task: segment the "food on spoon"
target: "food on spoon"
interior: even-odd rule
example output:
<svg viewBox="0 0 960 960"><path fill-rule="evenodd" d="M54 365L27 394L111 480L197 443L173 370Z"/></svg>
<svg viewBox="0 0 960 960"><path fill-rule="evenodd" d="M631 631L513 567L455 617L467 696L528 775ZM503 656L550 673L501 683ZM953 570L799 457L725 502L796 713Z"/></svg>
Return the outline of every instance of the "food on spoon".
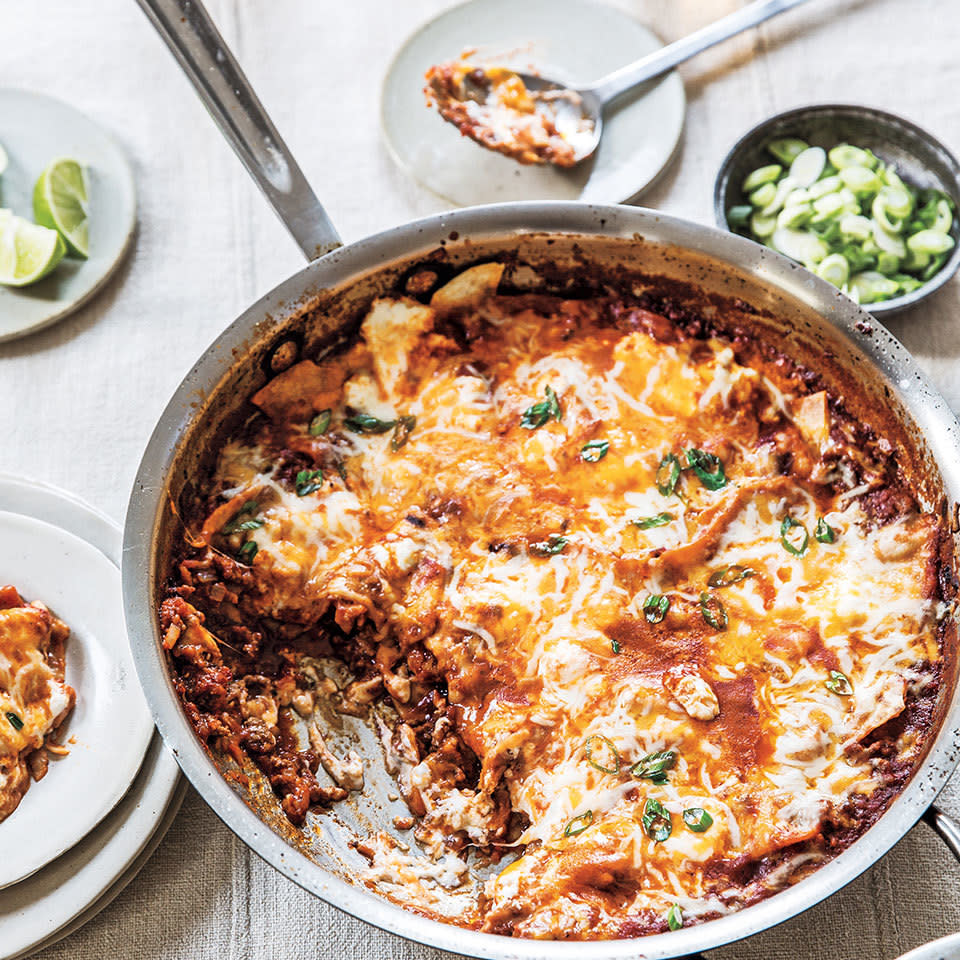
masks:
<svg viewBox="0 0 960 960"><path fill-rule="evenodd" d="M65 242L70 255L86 260L89 255L88 194L86 171L77 161L65 157L52 162L37 180L33 196L34 216L38 224L58 231Z"/></svg>
<svg viewBox="0 0 960 960"><path fill-rule="evenodd" d="M498 263L463 271L438 290L417 283L417 297L381 296L363 318L357 344L337 354L291 363L250 398L259 411L224 442L215 466L193 477L178 507L185 525L159 615L174 684L202 741L268 778L289 820L314 830L311 812L364 788L363 763L339 733L334 711L368 718L380 735L388 768L410 808L419 847L409 852L384 832L357 845L371 859L365 882L421 913L508 936L575 939L631 937L691 925L745 906L808 874L865 834L909 780L929 741L951 617L942 595L949 533L937 512L924 511L892 453L903 441L881 420L864 424L850 411L872 409L851 383L840 397L763 335L748 304L684 294L652 277L563 296L509 293ZM493 872L481 890L470 879L468 858Z"/></svg>
<svg viewBox="0 0 960 960"><path fill-rule="evenodd" d="M766 150L780 162L752 170L741 186L750 203L733 207L726 213L730 227L800 262L858 302L866 304L887 300L916 290L943 268L956 242L950 234L956 207L953 199L937 189L917 190L900 179L893 165L886 164L870 151L844 142L827 151L795 138L780 138L767 144Z"/></svg>
<svg viewBox="0 0 960 960"><path fill-rule="evenodd" d="M39 781L47 773L47 751L59 754L67 751L52 739L71 711L75 701L75 691L64 682L65 645L70 629L40 602L26 603L13 586L2 586L0 590L0 822L12 814L27 791L32 779Z"/></svg>
<svg viewBox="0 0 960 960"><path fill-rule="evenodd" d="M60 262L67 253L67 246L58 231L34 224L13 214L10 210L0 209L0 285L22 287L34 283L48 275Z"/></svg>
<svg viewBox="0 0 960 960"><path fill-rule="evenodd" d="M432 66L426 73L427 86L423 89L429 105L435 105L443 118L480 145L510 157L523 164L551 164L561 167L572 167L577 163L583 141L591 142L594 123L581 114L579 94L562 88L530 89L518 74L501 66L476 64L462 58Z"/></svg>

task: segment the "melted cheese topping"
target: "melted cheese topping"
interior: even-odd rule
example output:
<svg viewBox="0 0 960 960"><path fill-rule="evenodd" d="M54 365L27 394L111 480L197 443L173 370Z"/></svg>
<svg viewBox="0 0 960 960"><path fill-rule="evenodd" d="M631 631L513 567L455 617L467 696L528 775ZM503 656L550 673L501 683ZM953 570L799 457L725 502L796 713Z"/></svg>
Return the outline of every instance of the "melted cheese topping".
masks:
<svg viewBox="0 0 960 960"><path fill-rule="evenodd" d="M25 604L11 586L0 590L0 821L15 810L29 785L31 771L37 779L46 771L43 764L28 766L30 755L43 746L47 737L62 723L75 702L75 692L63 680L63 645L68 633L67 628L41 604Z"/></svg>
<svg viewBox="0 0 960 960"><path fill-rule="evenodd" d="M411 301L377 300L362 329L368 355L346 379L326 437L310 438L303 422L272 422L272 445L309 452L319 464L334 449L345 467L343 479L328 468L320 489L298 497L259 446L231 444L220 461L224 496L257 501L254 570L269 615L310 625L334 607L342 629L367 631L396 660L416 645L434 659L457 715L458 734L481 761L478 782L455 786L438 776L431 757L403 767L403 792L423 818L421 838L442 864L450 834L478 846L507 841L504 805L525 825L509 843L520 855L486 884L471 921L515 936L629 936L627 919L680 906L687 920L729 912L754 888L737 885L724 864L785 863L753 884L766 892L787 881L794 867L826 856L818 841L827 818L877 790L884 776L864 739L903 712L939 660L937 608L926 572L936 560L937 522L916 512L878 529L856 497L824 482L824 457L844 458L831 439L825 395L796 397L761 371L738 363L730 346L716 339L662 341L608 324L592 301L538 304L488 296L473 305L479 329L466 349L438 333L433 309ZM689 448L703 449L721 461L726 482L713 490L689 468ZM395 427L363 432L349 425L358 412L386 420L416 417L402 446ZM663 782L630 773L637 761L663 750L674 755ZM655 839L644 819L647 800L658 800L669 816L670 834ZM670 453L683 469L673 492L657 489L657 469ZM892 734L899 757L910 763L921 747L915 728ZM701 807L713 820L705 832L691 831L682 814ZM380 880L404 875L386 852L376 860ZM590 742L615 749L599 767L587 760ZM669 598L665 617L650 616L650 596ZM744 575L719 587L709 583L723 569ZM784 449L794 454L789 475L775 469ZM585 444L608 443L607 453L592 461ZM817 524L827 523L834 536L816 538ZM849 689L826 684L840 673Z"/></svg>

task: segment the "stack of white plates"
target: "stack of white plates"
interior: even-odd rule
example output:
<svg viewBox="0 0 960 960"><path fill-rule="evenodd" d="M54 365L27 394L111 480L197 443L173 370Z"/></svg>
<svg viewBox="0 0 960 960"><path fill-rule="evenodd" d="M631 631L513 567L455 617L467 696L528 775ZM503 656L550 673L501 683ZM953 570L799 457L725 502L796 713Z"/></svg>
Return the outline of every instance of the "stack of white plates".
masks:
<svg viewBox="0 0 960 960"><path fill-rule="evenodd" d="M43 600L71 629L66 658L66 681L76 690L78 702L57 736L69 749L68 756L52 758L46 777L30 786L15 812L0 823L0 960L22 957L71 933L107 905L140 870L172 822L186 789L177 766L156 733L132 663L123 620L120 572L121 531L115 523L72 495L40 483L0 474L0 586L12 583L26 600Z"/></svg>

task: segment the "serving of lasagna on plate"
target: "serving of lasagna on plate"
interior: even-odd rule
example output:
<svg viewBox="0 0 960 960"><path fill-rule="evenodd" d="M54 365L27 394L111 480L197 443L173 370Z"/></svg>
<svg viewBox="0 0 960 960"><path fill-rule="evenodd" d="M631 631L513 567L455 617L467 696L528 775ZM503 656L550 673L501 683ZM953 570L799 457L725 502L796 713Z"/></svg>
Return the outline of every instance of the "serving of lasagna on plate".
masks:
<svg viewBox="0 0 960 960"><path fill-rule="evenodd" d="M33 779L39 781L46 774L48 766L47 751L62 753L67 751L51 740L74 707L76 692L64 681L65 647L70 629L41 602L26 603L13 586L1 586L0 591L0 822L15 811Z"/></svg>
<svg viewBox="0 0 960 960"><path fill-rule="evenodd" d="M252 415L227 443L183 515L186 532L159 614L174 683L200 739L264 773L293 824L364 787L364 760L328 743L324 711L366 716L381 734L386 763L410 809L408 844L386 830L360 839L368 886L427 915L495 933L542 938L619 938L664 931L730 913L801 878L861 836L899 793L923 754L939 686L947 606L938 577L947 542L939 516L922 510L890 440L857 421L814 372L750 335L750 308L736 301L698 313L653 287L570 297L501 292L503 265L487 262L438 287L434 271L413 275L403 294L373 301L353 346L322 359L293 362L252 397Z"/></svg>

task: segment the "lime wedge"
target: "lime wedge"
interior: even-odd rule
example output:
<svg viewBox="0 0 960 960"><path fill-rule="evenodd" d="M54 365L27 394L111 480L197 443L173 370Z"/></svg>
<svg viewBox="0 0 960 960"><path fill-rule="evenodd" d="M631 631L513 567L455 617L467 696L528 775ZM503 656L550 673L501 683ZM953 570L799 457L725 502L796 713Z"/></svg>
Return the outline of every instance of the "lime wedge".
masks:
<svg viewBox="0 0 960 960"><path fill-rule="evenodd" d="M65 242L58 232L32 223L14 215L8 210L0 210L0 285L21 287L36 282L51 272L65 256L67 249Z"/></svg>
<svg viewBox="0 0 960 960"><path fill-rule="evenodd" d="M74 160L64 158L53 161L36 182L33 199L35 220L40 225L57 230L64 240L71 255L87 259L89 252L86 176L83 167Z"/></svg>

